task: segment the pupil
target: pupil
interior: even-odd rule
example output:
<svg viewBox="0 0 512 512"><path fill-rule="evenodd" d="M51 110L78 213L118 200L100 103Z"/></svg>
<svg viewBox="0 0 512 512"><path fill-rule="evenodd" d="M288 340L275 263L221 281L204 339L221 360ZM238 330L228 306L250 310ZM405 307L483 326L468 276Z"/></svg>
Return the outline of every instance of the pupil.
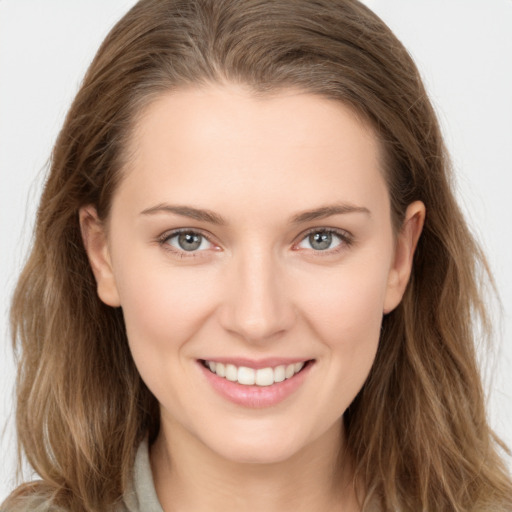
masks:
<svg viewBox="0 0 512 512"><path fill-rule="evenodd" d="M320 232L309 235L309 241L312 247L317 250L324 250L329 248L331 244L332 240L332 234L327 232Z"/></svg>
<svg viewBox="0 0 512 512"><path fill-rule="evenodd" d="M186 251L192 251L198 249L201 244L201 236L193 233L181 233L179 236L178 241L181 248Z"/></svg>

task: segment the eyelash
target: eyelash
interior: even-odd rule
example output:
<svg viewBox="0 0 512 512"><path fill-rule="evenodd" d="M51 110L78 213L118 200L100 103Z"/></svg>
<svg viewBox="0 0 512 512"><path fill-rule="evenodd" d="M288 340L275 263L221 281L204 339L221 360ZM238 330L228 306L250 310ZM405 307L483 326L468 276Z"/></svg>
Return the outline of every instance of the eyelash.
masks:
<svg viewBox="0 0 512 512"><path fill-rule="evenodd" d="M318 250L311 249L315 256L322 257L336 254L350 247L354 241L353 236L348 232L344 230L331 228L321 228L313 228L300 235L299 241L293 244L294 250L300 250L295 248L312 234L320 233L324 234L333 235L340 239L340 243L332 249ZM199 230L183 228L164 233L158 238L158 242L164 250L168 251L181 258L191 258L198 257L200 253L205 251L187 251L174 248L168 242L181 234L187 234L198 235L206 240L210 244L215 245L210 239L210 237Z"/></svg>
<svg viewBox="0 0 512 512"><path fill-rule="evenodd" d="M353 236L348 232L344 230L331 228L313 228L302 234L299 241L293 245L295 247L313 234L319 233L336 236L340 239L340 243L332 249L320 250L316 250L312 249L313 254L317 257L323 257L335 255L351 247L354 241Z"/></svg>
<svg viewBox="0 0 512 512"><path fill-rule="evenodd" d="M190 251L180 250L173 247L167 242L181 234L187 234L198 235L203 238L209 243L215 245L210 239L211 238L199 230L193 229L181 228L183 229L177 229L163 234L158 238L158 242L162 247L165 250L181 258L191 258L198 257L200 252L204 251Z"/></svg>

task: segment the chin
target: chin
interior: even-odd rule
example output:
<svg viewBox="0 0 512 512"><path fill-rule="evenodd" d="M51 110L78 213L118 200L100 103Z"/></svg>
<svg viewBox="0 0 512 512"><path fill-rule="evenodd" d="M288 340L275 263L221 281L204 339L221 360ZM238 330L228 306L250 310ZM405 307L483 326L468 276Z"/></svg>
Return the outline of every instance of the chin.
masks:
<svg viewBox="0 0 512 512"><path fill-rule="evenodd" d="M249 464L277 464L290 459L307 449L311 442L304 433L292 432L288 429L279 428L270 432L263 430L248 432L240 432L240 436L234 435L232 430L228 436L224 434L208 440L203 440L209 447L213 451L219 456L234 463Z"/></svg>
<svg viewBox="0 0 512 512"><path fill-rule="evenodd" d="M241 464L256 464L260 465L277 464L290 459L299 451L297 448L289 446L285 447L281 446L276 447L273 443L269 443L265 447L255 443L251 444L247 443L228 447L224 447L217 452L221 456L231 462Z"/></svg>

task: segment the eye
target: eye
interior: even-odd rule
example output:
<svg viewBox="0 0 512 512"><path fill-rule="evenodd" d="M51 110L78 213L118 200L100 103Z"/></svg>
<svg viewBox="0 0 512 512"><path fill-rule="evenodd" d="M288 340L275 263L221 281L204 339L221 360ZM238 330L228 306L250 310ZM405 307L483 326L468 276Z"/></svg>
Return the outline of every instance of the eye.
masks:
<svg viewBox="0 0 512 512"><path fill-rule="evenodd" d="M349 234L340 233L336 231L328 229L316 229L310 232L295 246L301 249L311 249L315 251L328 251L337 249L344 244L349 246L350 242Z"/></svg>
<svg viewBox="0 0 512 512"><path fill-rule="evenodd" d="M207 250L212 248L213 244L203 235L194 231L179 231L165 236L161 242L168 245L180 252L184 251L189 253Z"/></svg>

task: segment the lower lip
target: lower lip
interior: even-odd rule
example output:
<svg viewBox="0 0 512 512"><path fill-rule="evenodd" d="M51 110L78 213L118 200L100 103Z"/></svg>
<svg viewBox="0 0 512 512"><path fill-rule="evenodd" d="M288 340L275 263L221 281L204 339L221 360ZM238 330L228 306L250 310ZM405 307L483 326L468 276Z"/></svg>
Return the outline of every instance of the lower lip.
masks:
<svg viewBox="0 0 512 512"><path fill-rule="evenodd" d="M279 383L275 383L269 386L244 385L237 382L233 382L217 375L205 367L202 362L198 361L199 366L209 383L219 395L231 402L244 407L253 408L261 408L270 407L278 404L283 401L299 389L307 377L313 365L313 361L309 361L303 369L292 377Z"/></svg>

